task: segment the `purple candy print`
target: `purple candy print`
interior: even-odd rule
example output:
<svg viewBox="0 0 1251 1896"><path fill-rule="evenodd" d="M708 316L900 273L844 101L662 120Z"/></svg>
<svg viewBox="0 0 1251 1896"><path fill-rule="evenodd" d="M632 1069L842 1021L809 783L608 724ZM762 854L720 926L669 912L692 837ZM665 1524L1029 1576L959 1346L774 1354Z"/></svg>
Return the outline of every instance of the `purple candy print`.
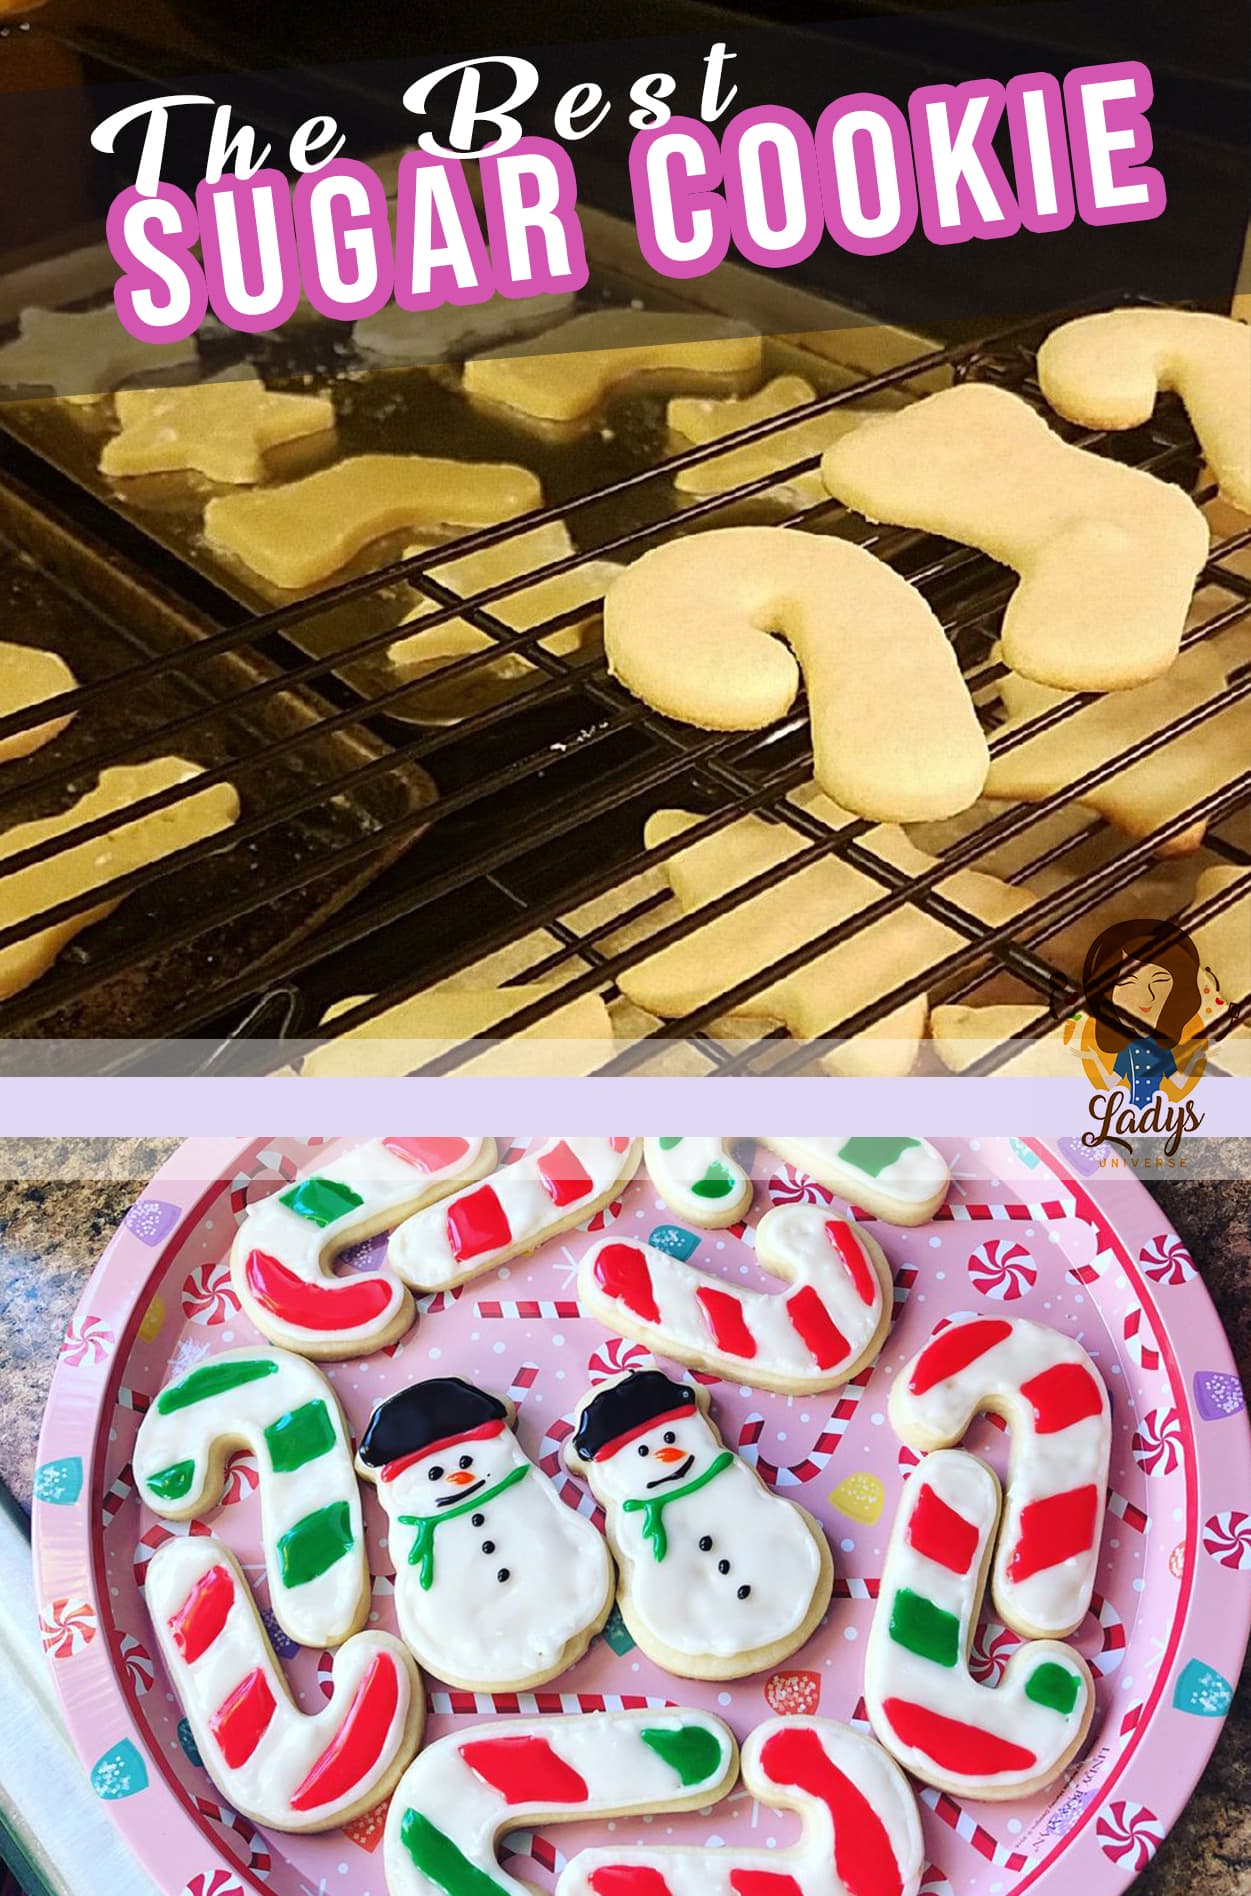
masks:
<svg viewBox="0 0 1251 1896"><path fill-rule="evenodd" d="M140 1199L125 1214L124 1227L144 1245L154 1248L166 1238L174 1227L180 1214L178 1205L155 1199Z"/></svg>
<svg viewBox="0 0 1251 1896"><path fill-rule="evenodd" d="M1197 1413L1202 1421L1216 1421L1226 1419L1245 1410L1246 1405L1244 1393L1236 1377L1228 1372L1198 1371L1194 1377L1194 1394Z"/></svg>
<svg viewBox="0 0 1251 1896"><path fill-rule="evenodd" d="M1081 1176L1088 1177L1094 1176L1100 1169L1100 1161L1097 1152L1082 1146L1079 1138L1071 1136L1064 1136L1057 1141L1057 1148L1063 1156Z"/></svg>

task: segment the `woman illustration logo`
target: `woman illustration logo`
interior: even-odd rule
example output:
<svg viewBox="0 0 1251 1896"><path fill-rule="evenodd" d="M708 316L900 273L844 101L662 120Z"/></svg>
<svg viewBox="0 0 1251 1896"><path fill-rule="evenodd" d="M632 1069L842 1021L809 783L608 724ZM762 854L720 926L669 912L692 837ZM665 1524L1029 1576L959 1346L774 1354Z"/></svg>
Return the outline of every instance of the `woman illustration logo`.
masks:
<svg viewBox="0 0 1251 1896"><path fill-rule="evenodd" d="M1170 1101L1181 1101L1191 1093L1205 1070L1207 1047L1205 1024L1220 1001L1214 977L1202 965L1194 944L1185 932L1172 922L1128 921L1106 928L1087 952L1082 983L1088 1018L1083 1025L1079 1044L1085 1070L1093 1085L1101 1091L1120 1083L1128 1090L1131 1109L1147 1108L1159 1092Z"/></svg>

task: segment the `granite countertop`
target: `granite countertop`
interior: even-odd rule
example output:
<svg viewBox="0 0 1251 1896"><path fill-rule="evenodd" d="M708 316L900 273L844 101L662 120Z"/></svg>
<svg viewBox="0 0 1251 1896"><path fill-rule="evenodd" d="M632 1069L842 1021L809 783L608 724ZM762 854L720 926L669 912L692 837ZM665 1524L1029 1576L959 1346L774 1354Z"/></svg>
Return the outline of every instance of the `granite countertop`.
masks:
<svg viewBox="0 0 1251 1896"><path fill-rule="evenodd" d="M59 1340L97 1257L136 1195L178 1142L171 1140L86 1140L0 1141L0 1254L6 1266L0 1279L0 1479L25 1510L30 1504L38 1431ZM1136 1896L1189 1896L1198 1882L1207 1896L1244 1896L1251 1887L1251 1667L1249 1663L1212 1760L1187 1808L1154 1862L1135 1885ZM1251 1379L1251 1142L1207 1142L1221 1157L1220 1180L1161 1177L1147 1181L1162 1209L1200 1263L1231 1340L1245 1382Z"/></svg>

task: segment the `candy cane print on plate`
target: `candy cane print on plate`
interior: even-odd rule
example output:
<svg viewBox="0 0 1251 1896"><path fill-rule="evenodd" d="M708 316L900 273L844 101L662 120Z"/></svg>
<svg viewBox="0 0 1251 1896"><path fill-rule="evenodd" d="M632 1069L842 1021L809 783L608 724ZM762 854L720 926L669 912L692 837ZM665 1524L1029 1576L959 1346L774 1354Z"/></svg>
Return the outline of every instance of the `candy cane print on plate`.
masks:
<svg viewBox="0 0 1251 1896"><path fill-rule="evenodd" d="M527 1887L500 1869L494 1852L502 1833L554 1822L693 1809L716 1802L733 1784L737 1763L735 1740L720 1719L701 1711L647 1709L495 1720L428 1745L405 1774L392 1801L384 1840L384 1867L391 1896L530 1896Z"/></svg>
<svg viewBox="0 0 1251 1896"><path fill-rule="evenodd" d="M236 1557L213 1537L171 1539L153 1555L148 1568L145 1597L165 1664L187 1717L202 1762L225 1801L257 1823L283 1831L320 1831L339 1826L383 1800L417 1750L424 1720L424 1696L414 1661L398 1640L376 1630L357 1633L335 1655L331 1702L317 1714L303 1714L292 1700Z"/></svg>
<svg viewBox="0 0 1251 1896"><path fill-rule="evenodd" d="M712 1848L669 1846L594 1847L576 1854L558 1879L555 1896L917 1896L924 1868L923 1841L915 1798L900 1769L876 1742L828 1719L781 1716L756 1727L742 1746L742 1786L763 1808L796 1810L801 1826L799 1843L782 1850L726 1844Z"/></svg>
<svg viewBox="0 0 1251 1896"><path fill-rule="evenodd" d="M575 1663L606 1619L614 1599L614 1576L604 1539L588 1519L565 1506L555 1488L526 1456L513 1433L514 1405L451 1376L417 1383L386 1398L375 1410L360 1445L357 1467L376 1487L390 1522L388 1542L396 1568L396 1606L402 1635L423 1666L442 1679L465 1690L514 1691L542 1684Z"/></svg>
<svg viewBox="0 0 1251 1896"><path fill-rule="evenodd" d="M929 1142L913 1137L853 1137L842 1139L761 1139L761 1144L846 1200L889 1223L908 1226L921 1225L933 1217L946 1196L950 1182L950 1171L940 1152Z"/></svg>
<svg viewBox="0 0 1251 1896"><path fill-rule="evenodd" d="M596 1386L581 1403L576 1429L564 1448L567 1466L586 1481L606 1512L606 1529L620 1573L618 1606L629 1633L656 1665L685 1678L731 1679L777 1665L806 1642L829 1607L834 1566L822 1529L803 1509L770 1493L753 1469L726 1447L708 1415L709 1393L654 1370L624 1375Z"/></svg>
<svg viewBox="0 0 1251 1896"><path fill-rule="evenodd" d="M755 1231L758 1264L787 1283L785 1292L771 1293L734 1287L655 1247L633 1239L610 1238L587 1250L579 1263L578 1288L582 1306L608 1326L679 1362L728 1378L794 1394L819 1392L840 1386L876 1357L893 1318L893 1288L890 1267L875 1240L863 1229L819 1206L795 1203L766 1212Z"/></svg>
<svg viewBox="0 0 1251 1896"><path fill-rule="evenodd" d="M1000 1510L999 1480L987 1466L962 1450L939 1450L922 1461L904 1491L886 1560L866 1655L865 1700L873 1731L904 1768L923 1782L954 1795L989 1800L1026 1797L1057 1778L1085 1740L1094 1709L1094 1684L1084 1659L1071 1648L1051 1640L1025 1642L1009 1658L997 1689L976 1683L967 1666Z"/></svg>
<svg viewBox="0 0 1251 1896"><path fill-rule="evenodd" d="M411 1218L392 1238L389 1259L406 1284L423 1293L448 1290L536 1248L550 1238L579 1224L611 1202L638 1169L642 1141L629 1138L551 1138L534 1143L516 1162L501 1167L484 1180Z"/></svg>
<svg viewBox="0 0 1251 1896"><path fill-rule="evenodd" d="M495 1140L454 1137L385 1137L358 1144L248 1208L234 1240L231 1256L232 1281L244 1312L269 1341L314 1358L336 1359L366 1354L397 1341L414 1320L411 1293L387 1265L375 1273L335 1276L330 1265L346 1246L394 1228L412 1214L488 1171L496 1160Z"/></svg>
<svg viewBox="0 0 1251 1896"><path fill-rule="evenodd" d="M260 1480L263 1545L274 1615L289 1637L302 1645L336 1646L365 1623L369 1604L369 1579L359 1491L343 1416L329 1382L313 1364L288 1352L263 1348L233 1350L204 1360L161 1391L142 1421L134 1450L134 1471L141 1499L157 1514L179 1522L206 1513L222 1499L227 1459L241 1446L255 1454Z"/></svg>
<svg viewBox="0 0 1251 1896"><path fill-rule="evenodd" d="M744 1217L751 1206L753 1191L751 1178L729 1153L730 1140L708 1137L659 1137L644 1139L645 1162L649 1178L666 1207L689 1224L711 1229L726 1228Z"/></svg>
<svg viewBox="0 0 1251 1896"><path fill-rule="evenodd" d="M959 1443L976 1414L987 1411L1003 1416L1012 1430L1012 1452L1005 1517L994 1570L994 1601L1002 1621L1026 1638L1064 1638L1077 1629L1089 1608L1101 1540L1111 1445L1110 1403L1102 1378L1082 1345L1055 1329L1021 1319L975 1317L940 1327L893 1383L888 1410L896 1432L907 1446L922 1452Z"/></svg>

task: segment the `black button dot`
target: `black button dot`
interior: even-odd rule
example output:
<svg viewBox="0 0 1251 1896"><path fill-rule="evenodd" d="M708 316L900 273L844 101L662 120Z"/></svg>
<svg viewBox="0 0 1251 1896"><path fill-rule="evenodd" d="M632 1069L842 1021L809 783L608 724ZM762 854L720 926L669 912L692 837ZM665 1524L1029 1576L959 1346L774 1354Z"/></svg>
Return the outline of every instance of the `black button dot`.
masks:
<svg viewBox="0 0 1251 1896"><path fill-rule="evenodd" d="M713 1544L712 1538L706 1535L701 1537L698 1543L700 1551L705 1552L711 1551Z"/></svg>
<svg viewBox="0 0 1251 1896"><path fill-rule="evenodd" d="M510 1571L506 1568L502 1568L498 1571L497 1580L501 1583L506 1582L510 1576Z"/></svg>
<svg viewBox="0 0 1251 1896"><path fill-rule="evenodd" d="M489 1555L495 1551L495 1544L492 1540L487 1540L482 1543L482 1552Z"/></svg>
<svg viewBox="0 0 1251 1896"><path fill-rule="evenodd" d="M724 1575L730 1573L730 1561L723 1559L717 1563L718 1568L718 1572Z"/></svg>
<svg viewBox="0 0 1251 1896"><path fill-rule="evenodd" d="M485 1516L481 1513L474 1513L471 1517L471 1524L475 1527L482 1527L485 1523Z"/></svg>
<svg viewBox="0 0 1251 1896"><path fill-rule="evenodd" d="M749 1597L751 1590L750 1585L744 1584L738 1588L737 1593L738 1599L743 1600Z"/></svg>

